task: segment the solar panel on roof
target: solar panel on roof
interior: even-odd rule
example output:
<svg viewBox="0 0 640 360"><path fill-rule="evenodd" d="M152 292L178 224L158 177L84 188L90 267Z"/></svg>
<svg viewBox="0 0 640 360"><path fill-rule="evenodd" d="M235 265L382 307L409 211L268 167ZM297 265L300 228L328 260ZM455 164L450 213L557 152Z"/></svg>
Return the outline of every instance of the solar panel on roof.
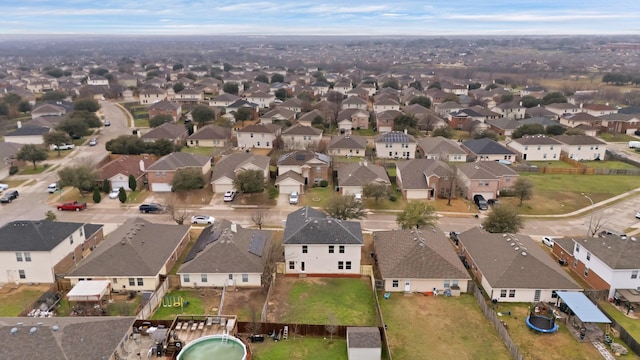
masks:
<svg viewBox="0 0 640 360"><path fill-rule="evenodd" d="M249 246L249 253L253 254L257 256L262 256L263 254L264 248L266 244L266 235L262 233L254 233L252 239L252 240Z"/></svg>
<svg viewBox="0 0 640 360"><path fill-rule="evenodd" d="M197 254L204 250L208 245L218 240L223 232L222 229L215 229L210 237L204 238L202 242L197 242L191 250L183 262L184 263L188 262L195 258Z"/></svg>

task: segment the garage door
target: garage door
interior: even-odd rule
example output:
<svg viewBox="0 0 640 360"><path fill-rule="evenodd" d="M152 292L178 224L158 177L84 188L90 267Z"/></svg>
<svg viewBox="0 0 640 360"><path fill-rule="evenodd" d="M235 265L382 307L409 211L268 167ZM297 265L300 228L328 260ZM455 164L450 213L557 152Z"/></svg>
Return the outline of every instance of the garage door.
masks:
<svg viewBox="0 0 640 360"><path fill-rule="evenodd" d="M130 190L128 183L128 179L127 181L112 181L111 183L113 191L114 190L116 189L123 188L126 190Z"/></svg>
<svg viewBox="0 0 640 360"><path fill-rule="evenodd" d="M171 184L165 183L152 183L151 186L151 191L156 192L171 192L171 188L172 188Z"/></svg>
<svg viewBox="0 0 640 360"><path fill-rule="evenodd" d="M299 193L301 192L301 186L297 184L295 185L290 185L280 184L279 186L279 190L280 194L289 194L295 191Z"/></svg>
<svg viewBox="0 0 640 360"><path fill-rule="evenodd" d="M497 197L491 192L476 192L472 194L471 200L473 200L473 196L477 195L481 195L487 200L495 199Z"/></svg>
<svg viewBox="0 0 640 360"><path fill-rule="evenodd" d="M227 191L235 190L232 184L214 184L212 188L213 192L216 193L224 193Z"/></svg>

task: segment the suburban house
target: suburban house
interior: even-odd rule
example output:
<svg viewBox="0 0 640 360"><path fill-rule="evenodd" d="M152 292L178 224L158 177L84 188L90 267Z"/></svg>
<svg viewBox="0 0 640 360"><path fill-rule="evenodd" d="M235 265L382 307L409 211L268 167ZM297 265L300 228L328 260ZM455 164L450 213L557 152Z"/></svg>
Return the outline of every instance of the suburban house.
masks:
<svg viewBox="0 0 640 360"><path fill-rule="evenodd" d="M19 127L15 130L3 136L5 141L14 143L23 144L29 144L40 145L44 144L44 135L50 132L51 128L44 126L22 126L21 127L19 123Z"/></svg>
<svg viewBox="0 0 640 360"><path fill-rule="evenodd" d="M258 170L263 171L264 175L265 181L269 178L269 169L270 157L261 155L257 155L245 152L241 152L223 156L215 165L211 177L211 184L213 193L223 193L230 190L236 190L233 184L236 174L248 170Z"/></svg>
<svg viewBox="0 0 640 360"><path fill-rule="evenodd" d="M281 126L274 124L253 124L237 130L237 135L238 147L243 149L260 148L273 148L273 142L281 133Z"/></svg>
<svg viewBox="0 0 640 360"><path fill-rule="evenodd" d="M296 113L293 111L282 107L278 107L269 111L260 117L260 122L264 124L277 124L280 122L287 122L292 123L295 121L295 117Z"/></svg>
<svg viewBox="0 0 640 360"><path fill-rule="evenodd" d="M386 98L378 101L374 102L373 106L373 110L376 114L379 113L390 110L400 111L400 106L399 102L391 98Z"/></svg>
<svg viewBox="0 0 640 360"><path fill-rule="evenodd" d="M34 119L38 117L47 116L61 116L67 114L67 110L65 107L55 104L45 103L38 106L31 111L31 118Z"/></svg>
<svg viewBox="0 0 640 360"><path fill-rule="evenodd" d="M80 280L110 280L113 291L155 291L180 257L190 239L190 225L173 225L157 223L152 223L139 217L129 219L108 235L104 241L88 256L84 259L69 273L64 278L71 280L71 285L75 286Z"/></svg>
<svg viewBox="0 0 640 360"><path fill-rule="evenodd" d="M634 297L637 301L637 290L640 286L640 280L638 276L640 269L640 244L634 240L624 240L616 235L604 235L596 237L583 237L561 238L554 239L553 253L559 260L563 260L574 273L595 289L610 291L607 298L614 298L617 291L627 298Z"/></svg>
<svg viewBox="0 0 640 360"><path fill-rule="evenodd" d="M331 177L331 162L329 156L319 153L306 150L299 150L282 155L277 162L278 176L276 183L281 193L286 194L295 191L302 193L306 186L311 185L319 185L323 180L328 181ZM284 176L289 172L293 172L301 176L301 179L295 179L298 177ZM288 179L287 184L283 183L284 178ZM296 180L301 180L301 184Z"/></svg>
<svg viewBox="0 0 640 360"><path fill-rule="evenodd" d="M485 162L466 163L458 165L458 182L463 194L467 199L472 200L475 195L481 195L488 200L496 199L500 195L500 191L509 189L513 187L519 174L509 167L494 161L487 161Z"/></svg>
<svg viewBox="0 0 640 360"><path fill-rule="evenodd" d="M267 93L259 91L260 92L255 92L250 95L249 94L246 98L247 101L257 104L262 108L269 108L269 107L275 100L275 96L272 94Z"/></svg>
<svg viewBox="0 0 640 360"><path fill-rule="evenodd" d="M334 136L330 141L328 147L328 151L329 155L334 156L338 156L353 157L351 156L361 157L365 156L365 153L367 145L367 140L364 136L344 134L345 135Z"/></svg>
<svg viewBox="0 0 640 360"><path fill-rule="evenodd" d="M164 156L151 165L147 167L146 171L149 189L154 192L168 192L172 191L172 183L176 172L181 169L194 168L198 168L207 180L207 175L211 169L211 157L202 155L178 152L174 152Z"/></svg>
<svg viewBox="0 0 640 360"><path fill-rule="evenodd" d="M144 142L154 142L160 139L165 139L175 144L182 144L185 142L188 135L188 130L184 125L167 122L159 126L152 129L140 137Z"/></svg>
<svg viewBox="0 0 640 360"><path fill-rule="evenodd" d="M374 140L377 157L391 159L411 159L415 158L417 143L414 137L406 132L393 131L375 136Z"/></svg>
<svg viewBox="0 0 640 360"><path fill-rule="evenodd" d="M510 118L516 120L523 119L525 116L525 107L523 107L521 103L513 102L509 102L503 103L498 104L494 107L491 110L505 117Z"/></svg>
<svg viewBox="0 0 640 360"><path fill-rule="evenodd" d="M528 86L523 89L520 90L520 96L524 97L525 96L531 96L540 99L544 97L545 93L546 90L542 87L534 86Z"/></svg>
<svg viewBox="0 0 640 360"><path fill-rule="evenodd" d="M560 135L552 137L561 143L562 151L569 158L577 161L586 160L604 160L606 151L606 143L593 137L584 135Z"/></svg>
<svg viewBox="0 0 640 360"><path fill-rule="evenodd" d="M439 160L427 159L415 159L411 160L398 161L396 164L396 183L404 198L408 200L432 200L438 197L444 197L448 196L449 190L449 177L455 176L454 168ZM451 189L455 192L455 188Z"/></svg>
<svg viewBox="0 0 640 360"><path fill-rule="evenodd" d="M597 117L605 115L608 115L617 113L619 111L614 107L610 106L607 104L584 104L583 107L583 111L584 111L589 114Z"/></svg>
<svg viewBox="0 0 640 360"><path fill-rule="evenodd" d="M193 88L186 88L175 94L174 99L176 101L186 103L197 103L203 100L203 93L201 90Z"/></svg>
<svg viewBox="0 0 640 360"><path fill-rule="evenodd" d="M20 161L16 157L16 156L23 144L21 144L10 142L0 142L0 159L4 159L4 161L0 161L0 179L6 179L9 175L10 169L12 165L17 165Z"/></svg>
<svg viewBox="0 0 640 360"><path fill-rule="evenodd" d="M11 221L0 228L0 283L54 283L59 275L64 275L79 261L93 250L103 239L103 225L98 225L68 222L39 220L35 221L27 220Z"/></svg>
<svg viewBox="0 0 640 360"><path fill-rule="evenodd" d="M489 129L495 132L496 134L507 137L511 137L513 132L523 124L518 121L507 117L489 120L485 121L489 125Z"/></svg>
<svg viewBox="0 0 640 360"><path fill-rule="evenodd" d="M581 287L561 268L559 264L528 236L519 234L511 234L489 233L479 227L475 227L458 235L459 243L459 254L464 257L472 272L479 282L489 298L501 302L555 302L557 297L556 291L582 291Z"/></svg>
<svg viewBox="0 0 640 360"><path fill-rule="evenodd" d="M640 128L640 115L631 115L616 113L613 114L598 116L601 121L602 128L606 129L607 132L612 133L619 133L631 135Z"/></svg>
<svg viewBox="0 0 640 360"><path fill-rule="evenodd" d="M110 182L112 191L123 187L127 191L131 190L129 186L129 176L133 174L138 189L143 188L146 181L146 169L157 161L157 157L153 155L146 155L112 155L113 159L99 168L96 180L99 187L105 179Z"/></svg>
<svg viewBox="0 0 640 360"><path fill-rule="evenodd" d="M525 119L529 118L542 117L549 118L547 119L553 120L557 120L559 119L559 115L540 106L536 106L538 107L534 107L525 109Z"/></svg>
<svg viewBox="0 0 640 360"><path fill-rule="evenodd" d="M324 213L307 206L305 206L289 214L286 220L282 243L284 248L285 262L285 275L334 276L360 277L360 264L362 247L364 243L360 223L356 221L349 221L333 219Z"/></svg>
<svg viewBox="0 0 640 360"><path fill-rule="evenodd" d="M346 342L347 340L347 360L380 360L382 357L382 344L380 330L376 327L347 327Z"/></svg>
<svg viewBox="0 0 640 360"><path fill-rule="evenodd" d="M330 89L330 85L326 83L321 81L318 81L310 85L313 90L314 95L319 96L325 95Z"/></svg>
<svg viewBox="0 0 640 360"><path fill-rule="evenodd" d="M116 78L117 84L125 88L130 88L128 87L134 88L138 86L138 78L135 76L131 75L127 73L117 73Z"/></svg>
<svg viewBox="0 0 640 360"><path fill-rule="evenodd" d="M209 124L199 129L194 124L194 133L187 138L187 145L195 147L224 147L229 144L231 135L231 129L213 124Z"/></svg>
<svg viewBox="0 0 640 360"><path fill-rule="evenodd" d="M350 133L354 129L367 129L369 126L369 119L370 113L366 110L357 109L353 108L351 108L340 111L337 116L337 122L340 133Z"/></svg>
<svg viewBox="0 0 640 360"><path fill-rule="evenodd" d="M277 107L282 108L298 113L302 112L304 105L304 101L298 98L290 98Z"/></svg>
<svg viewBox="0 0 640 360"><path fill-rule="evenodd" d="M217 219L215 224L209 226L204 229L187 255L177 272L180 278L182 288L219 287L261 287L266 261L277 261L270 258L272 232L254 229L246 229L225 219Z"/></svg>
<svg viewBox="0 0 640 360"><path fill-rule="evenodd" d="M286 149L291 150L297 149L300 150L302 149L317 148L322 139L323 130L314 127L297 124L282 131L282 140Z"/></svg>
<svg viewBox="0 0 640 360"><path fill-rule="evenodd" d="M159 115L167 115L172 117L174 122L176 122L181 119L182 113L182 106L180 103L169 101L164 100L156 102L148 107L149 115L149 120Z"/></svg>
<svg viewBox="0 0 640 360"><path fill-rule="evenodd" d="M319 110L318 109L314 109L309 112L300 114L297 120L297 123L306 126L312 126L312 122L318 117L324 119L322 120L327 120L325 115Z"/></svg>
<svg viewBox="0 0 640 360"><path fill-rule="evenodd" d="M428 137L421 138L417 140L417 156L428 159L441 160L449 162L466 162L467 154L460 146L458 142L440 136L436 137Z"/></svg>
<svg viewBox="0 0 640 360"><path fill-rule="evenodd" d="M209 106L226 108L228 106L241 99L239 96L229 93L223 93L209 100Z"/></svg>
<svg viewBox="0 0 640 360"><path fill-rule="evenodd" d="M526 135L521 138L514 138L511 142L507 143L507 147L515 152L520 159L527 161L560 160L561 148L561 143L553 138L547 137L543 135Z"/></svg>
<svg viewBox="0 0 640 360"><path fill-rule="evenodd" d="M353 88L352 83L350 79L342 79L340 80L334 84L333 89L333 90L342 94L346 96L347 92Z"/></svg>
<svg viewBox="0 0 640 360"><path fill-rule="evenodd" d="M560 117L565 114L574 114L578 113L583 112L582 106L569 103L554 103L550 104L544 106L545 109L555 114Z"/></svg>
<svg viewBox="0 0 640 360"><path fill-rule="evenodd" d="M454 297L467 290L467 285L471 279L463 264L443 232L437 228L420 228L418 229L410 229L374 232L374 251L376 264L384 283L384 292L390 292L423 293L436 291L441 294L448 290Z"/></svg>
<svg viewBox="0 0 640 360"><path fill-rule="evenodd" d="M475 139L464 141L462 144L462 148L476 161L499 161L504 160L510 162L515 161L515 153L497 142L489 138L481 138L479 139Z"/></svg>
<svg viewBox="0 0 640 360"><path fill-rule="evenodd" d="M163 89L155 86L153 86L140 90L139 96L140 104L145 105L153 104L162 101L166 100L167 96L167 92Z"/></svg>
<svg viewBox="0 0 640 360"><path fill-rule="evenodd" d="M359 97L355 96L350 96L348 97L342 101L341 106L343 110L346 109L352 109L367 110L368 105L367 101Z"/></svg>
<svg viewBox="0 0 640 360"><path fill-rule="evenodd" d="M358 194L362 194L364 186L370 184L380 184L390 186L391 184L387 173L384 167L366 162L366 160L358 163L348 163L338 168L337 174L337 178L339 190L342 195L346 195L350 194L354 195Z"/></svg>
<svg viewBox="0 0 640 360"><path fill-rule="evenodd" d="M394 120L399 116L403 114L400 110L388 110L378 113L374 116L376 117L376 129L378 133L382 133L391 132L393 129L394 124Z"/></svg>
<svg viewBox="0 0 640 360"><path fill-rule="evenodd" d="M600 127L602 122L600 118L596 117L585 112L579 112L581 113L570 114L566 114L560 117L559 121L561 125L574 128L582 125L591 127L596 129Z"/></svg>
<svg viewBox="0 0 640 360"><path fill-rule="evenodd" d="M99 86L109 86L109 80L106 78L102 76L98 75L93 75L88 77L87 82L88 85Z"/></svg>

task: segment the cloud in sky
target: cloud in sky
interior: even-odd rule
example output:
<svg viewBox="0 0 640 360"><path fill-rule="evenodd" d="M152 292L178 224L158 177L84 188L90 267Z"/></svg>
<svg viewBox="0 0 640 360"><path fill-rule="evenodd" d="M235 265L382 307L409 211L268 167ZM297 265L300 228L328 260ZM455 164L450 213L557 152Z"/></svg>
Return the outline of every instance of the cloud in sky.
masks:
<svg viewBox="0 0 640 360"><path fill-rule="evenodd" d="M94 34L222 35L226 34L261 35L433 35L453 34L464 35L519 34L640 34L635 24L640 17L640 0L617 0L614 4L593 0L540 0L529 2L510 0L495 0L484 2L469 0L448 1L440 0L400 0L393 2L357 0L331 0L320 2L305 0L216 1L154 0L125 1L121 0L90 1L68 0L57 2L30 0L15 2L0 0L0 33L67 34L71 33Z"/></svg>

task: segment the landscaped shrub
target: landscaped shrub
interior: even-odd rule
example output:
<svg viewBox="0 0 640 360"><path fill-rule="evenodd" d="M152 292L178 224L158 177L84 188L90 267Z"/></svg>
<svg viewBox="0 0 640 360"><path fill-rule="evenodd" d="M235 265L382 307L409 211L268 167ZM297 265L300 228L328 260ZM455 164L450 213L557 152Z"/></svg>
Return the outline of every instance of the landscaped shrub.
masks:
<svg viewBox="0 0 640 360"><path fill-rule="evenodd" d="M14 175L14 174L18 173L19 169L17 166L11 166L9 170L9 175Z"/></svg>
<svg viewBox="0 0 640 360"><path fill-rule="evenodd" d="M390 201L394 202L397 201L397 195L391 192L390 192L388 197Z"/></svg>
<svg viewBox="0 0 640 360"><path fill-rule="evenodd" d="M269 199L274 199L278 197L279 193L278 189L275 187L270 187L268 191L268 192Z"/></svg>
<svg viewBox="0 0 640 360"><path fill-rule="evenodd" d="M327 187L328 185L328 181L326 180L321 180L320 185L322 187Z"/></svg>

